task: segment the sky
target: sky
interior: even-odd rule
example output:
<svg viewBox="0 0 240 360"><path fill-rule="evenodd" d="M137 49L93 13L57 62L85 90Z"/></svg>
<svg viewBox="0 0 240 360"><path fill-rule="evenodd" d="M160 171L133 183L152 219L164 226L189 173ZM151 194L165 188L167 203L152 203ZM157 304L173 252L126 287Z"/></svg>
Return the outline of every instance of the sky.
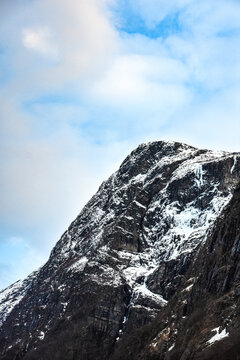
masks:
<svg viewBox="0 0 240 360"><path fill-rule="evenodd" d="M140 143L155 140L175 140L199 147L219 150L240 151L240 0L20 0L0 0L0 162L1 166L0 187L0 289L27 275L46 261L54 244L105 179L118 168L124 157Z"/></svg>

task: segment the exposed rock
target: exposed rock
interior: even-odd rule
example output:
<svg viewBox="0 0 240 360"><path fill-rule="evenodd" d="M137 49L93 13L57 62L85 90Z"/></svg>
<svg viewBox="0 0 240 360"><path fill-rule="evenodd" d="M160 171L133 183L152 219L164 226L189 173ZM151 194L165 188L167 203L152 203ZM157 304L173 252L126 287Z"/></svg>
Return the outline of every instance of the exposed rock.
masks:
<svg viewBox="0 0 240 360"><path fill-rule="evenodd" d="M182 282L177 291L164 309L160 311L154 321L147 327L143 327L134 333L124 337L110 360L124 359L153 360L157 359L162 360L238 360L240 353L240 258L240 186L235 192L233 197L221 216L219 216L215 224L214 229L190 266ZM132 346L139 343L141 341L141 346Z"/></svg>
<svg viewBox="0 0 240 360"><path fill-rule="evenodd" d="M144 348L145 359L156 354L162 358L174 352L174 347L182 350L176 332L185 331L183 322L179 320L179 311L184 318L195 312L198 297L207 297L202 289L207 284L207 291L223 295L220 307L229 302L224 297L231 284L232 279L238 279L239 272L231 262L224 265L225 251L219 250L223 264L218 266L212 260L208 262L204 252L207 247L215 260L215 248L219 235L212 234L215 222L223 221L221 215L223 209L230 201L239 181L240 165L240 154L200 150L181 143L160 141L141 145L126 158L119 170L100 186L98 191L63 235L54 248L47 263L39 270L22 282L18 282L0 293L0 339L1 359L65 359L103 360L120 354L125 343L137 329L148 327L151 335L157 320L162 318L160 329L150 351ZM211 336L223 336L224 329L220 328L215 335L207 328L208 333L201 337L201 346L196 348L185 341L181 359L188 359L203 348ZM231 250L231 260L237 258L239 250L239 239L236 234ZM125 359L134 359L129 343L130 356L125 353ZM176 311L168 309L171 303L176 307ZM233 303L236 296L227 293ZM234 294L240 293L239 284ZM214 324L213 329L225 324ZM201 273L207 280L198 274L202 267ZM173 321L168 318L169 310ZM227 232L235 232L228 227Z"/></svg>

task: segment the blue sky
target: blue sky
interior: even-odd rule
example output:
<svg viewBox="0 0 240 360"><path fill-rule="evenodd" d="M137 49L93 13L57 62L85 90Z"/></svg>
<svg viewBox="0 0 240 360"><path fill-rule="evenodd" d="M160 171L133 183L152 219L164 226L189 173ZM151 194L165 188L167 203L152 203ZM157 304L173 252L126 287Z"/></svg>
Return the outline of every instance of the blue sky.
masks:
<svg viewBox="0 0 240 360"><path fill-rule="evenodd" d="M0 289L27 275L46 261L52 248L63 232L103 181L116 169L127 154L141 142L160 139L168 139L181 141L200 147L233 151L240 151L240 47L240 2L233 0L173 0L168 2L161 0L33 0L12 1L2 0L0 6L0 158L1 168L0 191L1 200L0 243Z"/></svg>

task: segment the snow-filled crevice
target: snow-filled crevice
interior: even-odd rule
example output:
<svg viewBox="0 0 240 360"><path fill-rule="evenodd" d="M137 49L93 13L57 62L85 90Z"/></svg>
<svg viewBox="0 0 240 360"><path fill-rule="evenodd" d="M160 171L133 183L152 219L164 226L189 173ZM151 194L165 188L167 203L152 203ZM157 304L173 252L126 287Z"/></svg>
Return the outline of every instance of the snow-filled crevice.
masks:
<svg viewBox="0 0 240 360"><path fill-rule="evenodd" d="M230 170L230 172L232 175L234 171L237 164L237 155L234 155L233 158L233 164Z"/></svg>
<svg viewBox="0 0 240 360"><path fill-rule="evenodd" d="M227 329L222 329L220 332L220 327L219 327L212 329L212 332L215 332L215 336L214 334L207 342L208 345L210 346L216 342L221 340L229 336L229 333L225 330Z"/></svg>
<svg viewBox="0 0 240 360"><path fill-rule="evenodd" d="M200 164L196 166L195 173L195 182L197 186L199 189L204 185L203 176L204 173L203 172L202 165Z"/></svg>

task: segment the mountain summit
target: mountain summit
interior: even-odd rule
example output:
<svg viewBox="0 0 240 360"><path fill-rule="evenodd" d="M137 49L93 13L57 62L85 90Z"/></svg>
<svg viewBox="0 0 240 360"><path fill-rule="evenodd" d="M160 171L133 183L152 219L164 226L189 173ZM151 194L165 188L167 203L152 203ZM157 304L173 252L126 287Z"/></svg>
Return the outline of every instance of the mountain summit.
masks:
<svg viewBox="0 0 240 360"><path fill-rule="evenodd" d="M113 359L204 359L203 354L208 354L227 337L233 339L230 348L235 346L236 329L240 327L239 315L229 315L223 305L218 305L218 318L209 316L209 322L201 323L199 313L204 312L213 298L217 301L226 294L225 305L238 307L235 297L235 286L240 277L237 259L240 249L240 232L237 217L237 205L240 168L240 154L202 150L177 142L158 141L139 145L123 162L119 169L103 184L62 236L53 249L47 263L24 280L16 282L0 293L0 360L25 359L104 360ZM193 329L188 321L194 311L198 311L194 321L202 326L186 338L186 332ZM206 291L211 283L212 298ZM226 325L221 313L229 317ZM231 284L226 281L230 270ZM224 278L226 282L225 287L221 285ZM224 276L220 270L224 266ZM199 339L201 331L205 334ZM181 338L185 345L181 347Z"/></svg>

